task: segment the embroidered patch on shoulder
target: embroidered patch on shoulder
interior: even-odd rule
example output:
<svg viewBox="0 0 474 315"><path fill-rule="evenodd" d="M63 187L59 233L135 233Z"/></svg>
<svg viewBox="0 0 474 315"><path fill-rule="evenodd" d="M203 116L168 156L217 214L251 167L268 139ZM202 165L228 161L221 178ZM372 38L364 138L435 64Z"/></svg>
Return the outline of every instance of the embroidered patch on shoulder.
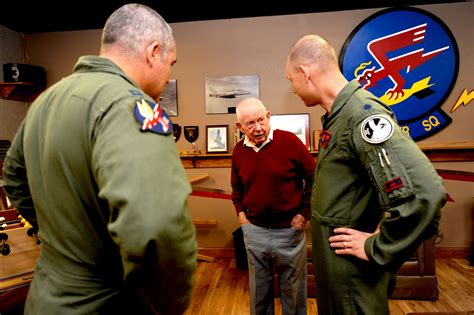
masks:
<svg viewBox="0 0 474 315"><path fill-rule="evenodd" d="M394 131L394 124L392 120L388 116L382 115L371 115L365 119L362 123L361 128L361 132L362 136L365 141L370 143L375 144L381 143L389 139L392 135Z"/></svg>
<svg viewBox="0 0 474 315"><path fill-rule="evenodd" d="M142 124L141 130L146 131L148 130L160 134L169 134L173 132L172 123L168 116L158 103L154 104L141 98L141 100L135 100L134 115L138 122Z"/></svg>
<svg viewBox="0 0 474 315"><path fill-rule="evenodd" d="M404 185L402 179L399 177L397 177L384 183L384 187L386 192L388 193L403 187Z"/></svg>

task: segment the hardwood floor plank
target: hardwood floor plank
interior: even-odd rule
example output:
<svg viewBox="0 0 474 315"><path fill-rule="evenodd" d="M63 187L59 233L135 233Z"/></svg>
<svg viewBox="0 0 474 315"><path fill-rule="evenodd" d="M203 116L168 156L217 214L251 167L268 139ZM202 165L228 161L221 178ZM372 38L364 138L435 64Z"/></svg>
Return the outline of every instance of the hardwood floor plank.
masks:
<svg viewBox="0 0 474 315"><path fill-rule="evenodd" d="M247 293L248 291L248 277L246 272L237 270L231 273L231 279L230 284L231 290L226 298L226 306L223 314L242 314L241 304L245 304L248 308L249 302L249 298Z"/></svg>
<svg viewBox="0 0 474 315"><path fill-rule="evenodd" d="M235 259L216 259L215 263L199 262L195 275L196 282L191 302L185 315L244 315L249 314L249 300L248 273L236 268ZM402 315L414 313L466 314L470 311L474 313L474 267L465 259L443 259L436 260L437 276L440 290L439 299L435 301L401 300L389 300L391 315ZM312 298L307 301L308 314L317 314L317 300ZM279 299L275 299L275 315L281 314L281 304Z"/></svg>
<svg viewBox="0 0 474 315"><path fill-rule="evenodd" d="M238 270L234 259L216 259L215 262L199 262L195 275L195 283L189 307L184 315L248 315L250 307L248 280L248 271ZM444 259L436 259L436 272L439 285L439 299L435 301L401 300L389 300L391 315L423 314L454 315L474 315L474 266L470 266L467 259ZM308 314L317 314L317 302L315 298L307 299ZM281 315L281 304L279 299L275 299L276 315ZM0 296L0 301L7 296L5 296ZM6 311L5 315L13 315Z"/></svg>

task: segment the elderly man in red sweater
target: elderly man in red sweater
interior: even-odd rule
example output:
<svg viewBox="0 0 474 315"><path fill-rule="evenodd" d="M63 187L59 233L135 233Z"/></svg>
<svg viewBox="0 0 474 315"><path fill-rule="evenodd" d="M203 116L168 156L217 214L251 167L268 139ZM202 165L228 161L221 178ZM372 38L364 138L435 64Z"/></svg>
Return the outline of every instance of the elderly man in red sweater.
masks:
<svg viewBox="0 0 474 315"><path fill-rule="evenodd" d="M281 304L284 314L306 314L307 274L306 238L304 229L306 221L310 219L310 203L311 189L315 167L315 161L299 138L291 132L270 128L270 113L258 98L248 98L239 103L236 110L237 118L236 126L244 132L245 138L238 142L233 150L231 176L232 198L243 232L249 267L249 278L251 314L274 314L273 274L278 274Z"/></svg>

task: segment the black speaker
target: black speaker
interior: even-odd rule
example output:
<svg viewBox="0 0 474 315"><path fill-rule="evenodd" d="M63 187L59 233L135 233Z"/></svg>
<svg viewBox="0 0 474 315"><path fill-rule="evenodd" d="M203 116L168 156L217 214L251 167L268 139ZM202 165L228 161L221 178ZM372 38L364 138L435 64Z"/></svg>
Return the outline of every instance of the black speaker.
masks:
<svg viewBox="0 0 474 315"><path fill-rule="evenodd" d="M4 82L20 82L29 83L41 87L46 87L46 76L45 69L41 67L27 64L15 63L7 63L3 65Z"/></svg>

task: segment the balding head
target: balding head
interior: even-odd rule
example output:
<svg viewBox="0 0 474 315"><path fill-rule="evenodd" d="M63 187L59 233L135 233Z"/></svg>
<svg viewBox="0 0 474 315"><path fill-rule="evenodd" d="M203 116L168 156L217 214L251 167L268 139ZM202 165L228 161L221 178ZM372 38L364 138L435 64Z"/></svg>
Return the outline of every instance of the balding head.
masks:
<svg viewBox="0 0 474 315"><path fill-rule="evenodd" d="M288 79L292 84L293 92L299 96L306 106L316 106L320 105L328 111L329 111L336 96L347 83L339 67L337 57L333 47L324 39L317 35L306 35L297 41L290 50L286 64L286 75Z"/></svg>
<svg viewBox="0 0 474 315"><path fill-rule="evenodd" d="M306 35L297 41L290 50L287 63L287 66L294 71L297 71L298 67L302 65L315 68L319 71L323 71L327 69L336 68L338 69L338 62L336 54L332 46L323 38L317 35Z"/></svg>

